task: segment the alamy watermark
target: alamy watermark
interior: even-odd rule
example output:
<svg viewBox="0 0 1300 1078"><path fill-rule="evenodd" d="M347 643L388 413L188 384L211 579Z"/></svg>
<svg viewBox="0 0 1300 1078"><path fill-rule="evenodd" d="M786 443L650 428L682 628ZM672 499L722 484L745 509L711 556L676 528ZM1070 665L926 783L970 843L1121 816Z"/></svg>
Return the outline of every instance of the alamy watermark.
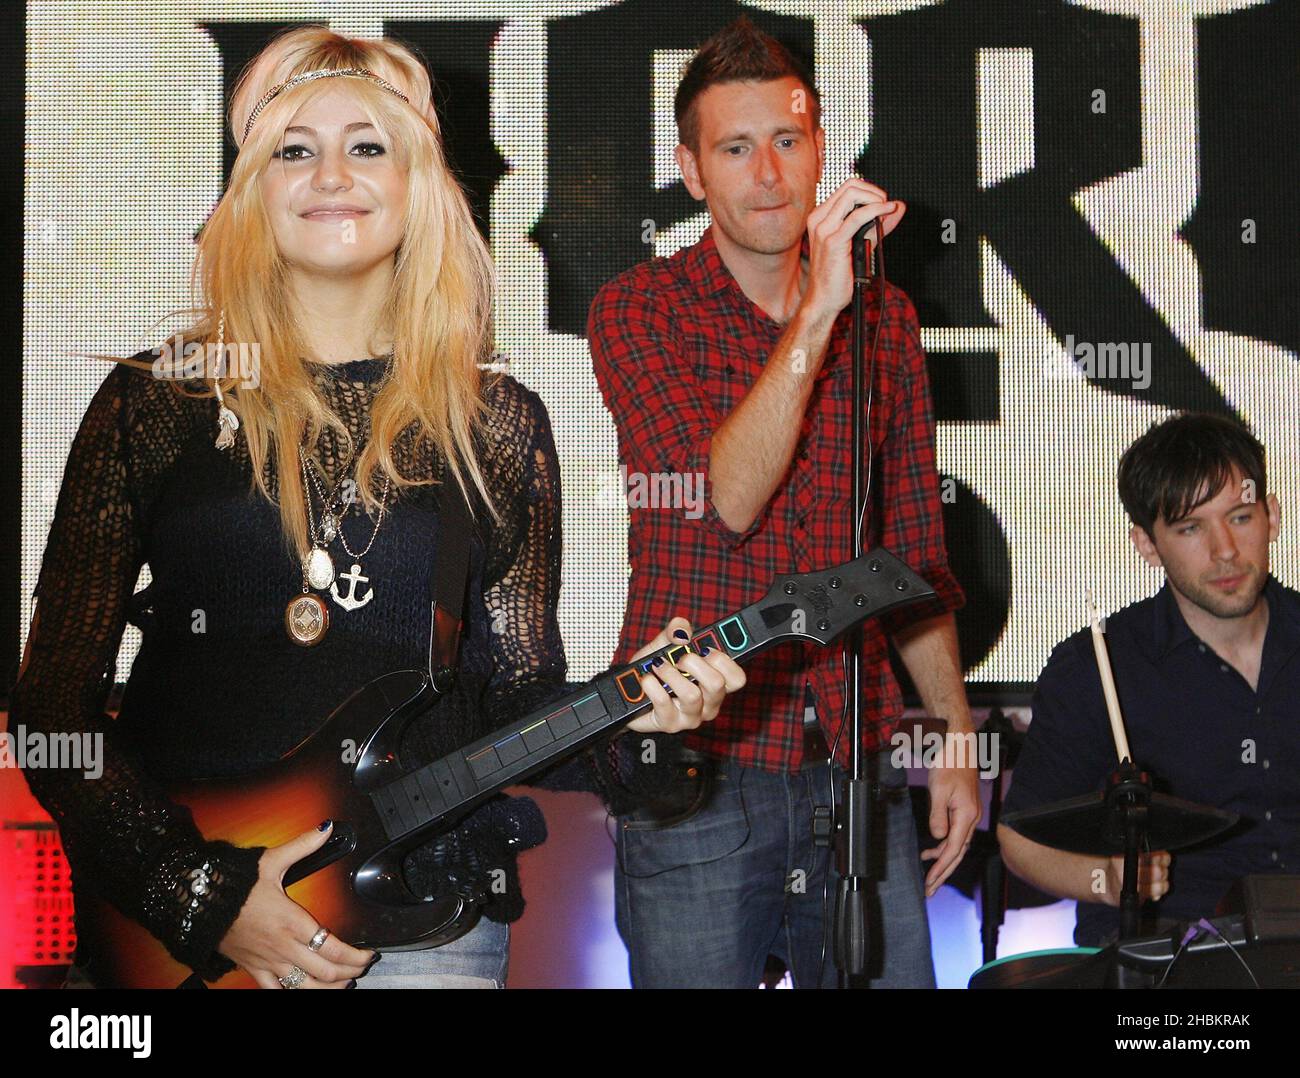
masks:
<svg viewBox="0 0 1300 1078"><path fill-rule="evenodd" d="M684 515L690 519L698 519L704 515L704 473L655 472L651 473L629 472L626 465L619 465L620 487L626 494L628 509L659 508L677 508L685 510Z"/></svg>
<svg viewBox="0 0 1300 1078"><path fill-rule="evenodd" d="M981 778L994 779L1000 774L1001 762L998 732L985 733L981 731L954 732L926 731L918 724L898 729L891 739L891 762L895 768L917 767L930 768L972 767L977 769Z"/></svg>
<svg viewBox="0 0 1300 1078"><path fill-rule="evenodd" d="M238 378L243 388L257 388L260 384L260 343L226 342L221 345L213 342L184 341L183 334L177 333L175 346L168 342L156 348L152 371L155 378L190 379L209 380L231 378Z"/></svg>
<svg viewBox="0 0 1300 1078"><path fill-rule="evenodd" d="M1067 356L1076 369L1089 379L1096 380L1128 382L1133 389L1147 389L1151 383L1151 344L1147 342L1094 342L1076 341L1073 334L1066 334L1065 349ZM1047 369L1049 377L1066 377L1060 366L1050 365Z"/></svg>
<svg viewBox="0 0 1300 1078"><path fill-rule="evenodd" d="M103 774L103 732L61 733L52 734L39 731L29 731L20 723L14 731L0 731L0 767L15 767L23 769L42 768L81 770L86 779L98 779Z"/></svg>
<svg viewBox="0 0 1300 1078"><path fill-rule="evenodd" d="M70 1014L56 1014L51 1017L49 1043L51 1049L130 1049L134 1058L148 1058L151 1054L151 1015L120 1015L82 1014L79 1008L71 1008Z"/></svg>

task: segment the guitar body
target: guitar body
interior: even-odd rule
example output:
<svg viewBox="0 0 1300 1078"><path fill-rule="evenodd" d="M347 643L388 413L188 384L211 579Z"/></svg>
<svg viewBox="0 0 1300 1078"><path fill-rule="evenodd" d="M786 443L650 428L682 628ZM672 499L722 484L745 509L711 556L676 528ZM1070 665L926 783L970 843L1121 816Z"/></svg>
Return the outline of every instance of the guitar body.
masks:
<svg viewBox="0 0 1300 1078"><path fill-rule="evenodd" d="M418 669L394 672L369 683L341 705L316 733L271 767L244 777L195 783L168 791L172 799L189 807L203 835L244 846L277 846L329 818L335 822L331 838L321 850L293 866L284 881L287 893L338 938L357 946L401 950L438 946L464 935L479 918L477 903L454 896L416 897L404 883L401 867L406 856L502 790L608 736L652 706L639 679L661 658L674 664L686 653L718 648L739 662L783 641L804 640L826 646L840 633L872 616L936 595L933 588L888 550L878 547L848 562L827 569L778 577L764 598L697 631L691 641L675 642L601 675L566 695L433 762L406 770L398 751L406 724L437 706L440 695L429 673ZM173 987L190 979L190 969L174 961L146 930L101 902L77 896L77 927L93 945L96 961L89 974L96 983L120 987ZM217 981L217 987L255 987L251 978L238 970Z"/></svg>
<svg viewBox="0 0 1300 1078"><path fill-rule="evenodd" d="M403 774L397 757L401 734L410 719L436 705L437 695L423 670L391 672L362 688L332 714L323 727L273 766L245 776L196 782L167 790L171 798L191 809L196 825L206 838L244 846L276 846L331 818L335 823L330 841L315 855L297 863L286 877L286 893L340 939L357 946L397 951L439 945L463 935L478 919L478 907L455 896L423 900L405 887L400 866L409 850L430 840L431 831L391 841L368 794ZM93 978L104 987L176 987L192 975L190 968L175 960L145 928L99 899L76 897L77 929L97 941ZM239 968L210 985L221 988L253 988L258 986Z"/></svg>

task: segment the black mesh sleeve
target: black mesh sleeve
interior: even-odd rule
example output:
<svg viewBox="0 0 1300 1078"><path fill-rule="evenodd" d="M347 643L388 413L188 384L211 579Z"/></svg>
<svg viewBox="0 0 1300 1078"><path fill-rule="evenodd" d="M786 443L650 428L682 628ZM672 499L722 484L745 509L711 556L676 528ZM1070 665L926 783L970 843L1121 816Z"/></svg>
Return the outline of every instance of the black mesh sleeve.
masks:
<svg viewBox="0 0 1300 1078"><path fill-rule="evenodd" d="M146 927L174 957L211 980L235 967L216 950L256 880L261 848L242 848L203 839L187 809L171 802L138 766L104 711L132 593L142 564L140 527L130 488L129 410L134 372L121 366L110 373L92 398L71 448L38 580L35 611L24 659L11 694L11 725L48 737L90 735L101 742L102 774L92 779L79 770L29 766L24 774L35 796L58 825L77 888L101 897Z"/></svg>

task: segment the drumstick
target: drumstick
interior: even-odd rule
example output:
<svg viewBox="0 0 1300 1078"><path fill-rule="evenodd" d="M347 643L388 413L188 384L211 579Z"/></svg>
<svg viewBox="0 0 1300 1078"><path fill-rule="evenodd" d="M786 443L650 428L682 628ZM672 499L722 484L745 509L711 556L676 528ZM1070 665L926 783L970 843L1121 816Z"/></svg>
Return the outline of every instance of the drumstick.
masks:
<svg viewBox="0 0 1300 1078"><path fill-rule="evenodd" d="M1120 763L1131 760L1131 756L1106 645L1102 631L1098 611L1089 589L1085 594L1089 610L1094 649L1113 736Z"/></svg>

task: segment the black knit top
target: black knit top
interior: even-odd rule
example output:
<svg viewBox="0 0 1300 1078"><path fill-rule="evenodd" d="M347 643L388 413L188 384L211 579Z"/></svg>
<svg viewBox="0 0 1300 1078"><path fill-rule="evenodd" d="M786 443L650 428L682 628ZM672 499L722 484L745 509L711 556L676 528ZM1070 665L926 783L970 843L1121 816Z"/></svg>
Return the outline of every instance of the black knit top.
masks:
<svg viewBox="0 0 1300 1078"><path fill-rule="evenodd" d="M315 730L347 695L387 672L428 666L429 568L436 554L437 494L433 487L390 489L387 516L361 565L373 598L357 610L345 610L328 597L331 627L317 646L299 647L285 633L284 606L302 587L301 567L283 548L278 509L249 489L250 461L242 432L228 451L215 449L216 404L178 394L173 382L121 365L108 374L86 411L71 449L39 577L29 664L11 693L11 723L45 733L103 731L103 775L91 781L75 770L31 769L26 776L37 798L59 825L78 893L88 889L143 924L180 960L211 980L234 967L216 950L254 884L261 850L204 839L185 810L162 793L166 782L233 775L272 763ZM478 510L457 689L430 721L412 723L403 749L413 764L428 762L565 692L566 661L556 615L561 567L560 474L547 413L539 397L508 376L486 377L483 393L493 419L479 461L504 523L498 526ZM523 909L514 857L546 836L532 799L500 797L476 812L453 835L420 848L406 859L407 882L421 894L456 885L491 866L508 868L506 894L492 894L486 916L514 921ZM373 359L311 367L316 383L361 448L369 437L370 404L392 361ZM535 784L594 791L617 802L616 751L586 754ZM144 632L116 722L104 713L121 636L128 619ZM440 475L434 449L404 435L393 449L403 475ZM342 476L346 447L327 429L314 454L332 485ZM357 506L341 525L352 550L365 549L374 525ZM206 861L209 887L198 900L184 881ZM331 549L339 573L352 567L336 540ZM151 569L151 585L133 595L142 563ZM279 496L273 460L266 475L273 496ZM80 941L93 958L94 939Z"/></svg>

